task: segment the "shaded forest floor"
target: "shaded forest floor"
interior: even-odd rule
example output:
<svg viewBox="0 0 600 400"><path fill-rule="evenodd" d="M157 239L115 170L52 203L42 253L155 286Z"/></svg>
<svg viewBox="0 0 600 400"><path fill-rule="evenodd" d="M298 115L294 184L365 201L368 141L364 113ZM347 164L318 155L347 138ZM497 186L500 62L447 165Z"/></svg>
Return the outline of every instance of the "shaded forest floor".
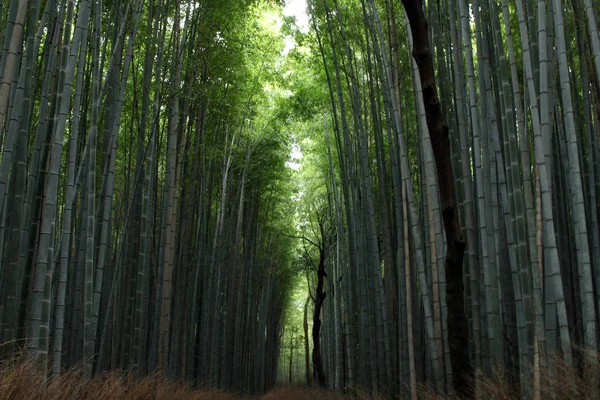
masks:
<svg viewBox="0 0 600 400"><path fill-rule="evenodd" d="M77 369L62 374L59 379L44 381L41 375L36 373L30 364L26 362L16 365L0 364L0 400L61 400L66 399L109 400L113 399L136 400L152 399L165 400L272 400L285 399L308 400L341 400L345 399L372 400L383 400L390 397L382 395L355 394L351 396L341 393L314 387L283 385L277 385L274 389L262 396L244 396L213 389L194 389L180 382L173 382L155 375L139 379L129 375L117 372L100 374L89 380L85 379ZM552 363L556 373L553 379L542 376L535 386L539 387L541 398L576 399L595 399L600 387L600 365L598 357L591 357L577 373L571 366L563 362ZM488 400L503 400L518 398L503 375L494 379L480 378L477 398ZM437 395L420 384L417 390L418 398L424 400L443 399L447 396ZM533 391L533 384L526 389Z"/></svg>
<svg viewBox="0 0 600 400"><path fill-rule="evenodd" d="M116 372L98 375L90 380L83 378L78 370L74 370L61 375L59 379L45 383L41 375L36 373L34 368L27 362L14 366L0 365L0 400L63 400L67 399L108 400L118 399L131 400L144 400L148 399L169 400L270 400L282 399L315 400L321 399L325 400L348 399L345 395L326 390L296 386L279 385L263 396L243 396L212 389L199 389L195 390L180 382L172 382L156 376L149 376L142 379L136 379L132 376ZM358 396L353 398L368 400L380 400L384 397Z"/></svg>

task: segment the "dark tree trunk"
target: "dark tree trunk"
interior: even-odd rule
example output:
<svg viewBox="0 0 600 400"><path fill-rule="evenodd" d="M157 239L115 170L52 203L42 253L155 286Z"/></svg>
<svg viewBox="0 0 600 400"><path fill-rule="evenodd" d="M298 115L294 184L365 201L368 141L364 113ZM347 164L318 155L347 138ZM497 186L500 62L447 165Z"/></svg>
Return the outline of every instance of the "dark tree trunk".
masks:
<svg viewBox="0 0 600 400"><path fill-rule="evenodd" d="M414 42L413 55L419 68L423 92L427 121L437 168L444 224L447 240L447 249L445 263L446 281L446 297L448 312L447 320L451 362L453 373L454 388L461 397L472 398L471 382L473 377L473 369L469 358L468 325L464 310L463 259L466 243L458 217L450 151L449 129L442 112L436 89L434 68L427 21L422 6L422 0L402 0L409 21Z"/></svg>
<svg viewBox="0 0 600 400"><path fill-rule="evenodd" d="M323 387L327 386L325 373L324 371L321 352L320 339L321 320L320 317L321 310L327 293L324 290L325 269L326 239L322 224L321 225L321 232L322 240L319 252L320 253L317 274L317 284L314 301L315 305L313 316L313 327L312 331L313 341L313 351L312 355L313 363L319 385Z"/></svg>

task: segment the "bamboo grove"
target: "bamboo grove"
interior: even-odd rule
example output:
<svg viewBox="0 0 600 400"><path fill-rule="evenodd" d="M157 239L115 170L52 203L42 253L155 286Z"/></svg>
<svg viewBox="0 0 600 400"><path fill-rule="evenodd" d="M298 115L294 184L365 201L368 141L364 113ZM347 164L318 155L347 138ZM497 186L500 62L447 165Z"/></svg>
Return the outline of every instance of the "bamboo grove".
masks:
<svg viewBox="0 0 600 400"><path fill-rule="evenodd" d="M417 398L422 384L445 395L480 396L485 379L506 378L515 398L550 398L562 361L588 384L582 396L595 397L600 391L599 378L586 374L588 362L597 356L600 303L600 160L600 3L590 0L307 0L309 26L304 29L280 14L283 2L251 0L0 0L0 360L4 367L26 356L50 382L68 369L79 368L86 378L111 370L122 370L140 377L158 372L169 378L244 393L264 393L279 379L292 381L294 361L301 379L337 390L377 392L389 397ZM296 146L302 153L297 171L289 165Z"/></svg>
<svg viewBox="0 0 600 400"><path fill-rule="evenodd" d="M327 88L314 112L321 127L305 151L319 149L310 169L321 175L321 184L305 183L313 193L304 233L314 244L305 249L310 297L313 301L313 339L316 325L321 343L312 350L315 380L332 388L359 387L418 399L422 382L437 391L469 397L482 394L484 381L506 379L515 398L553 398L563 363L574 366L570 372L586 383L584 392L569 395L596 398L600 382L587 367L597 357L600 298L600 250L598 216L598 140L600 129L599 3L590 1L468 1L312 0L308 2L312 31L311 54L319 64L318 85ZM283 352L291 376L292 351ZM282 344L288 348L295 344L290 335Z"/></svg>
<svg viewBox="0 0 600 400"><path fill-rule="evenodd" d="M291 238L276 233L291 230L289 221L281 217L289 212L286 162L289 153L276 112L277 96L265 93L263 84L271 75L281 42L259 26L260 6L249 1L188 1L17 0L0 3L3 32L1 103L2 156L0 177L1 343L0 352L4 362L24 353L35 360L40 372L51 378L72 367L82 366L85 377L118 368L141 376L159 370L167 376L249 392L262 392L274 384L281 325L290 273Z"/></svg>

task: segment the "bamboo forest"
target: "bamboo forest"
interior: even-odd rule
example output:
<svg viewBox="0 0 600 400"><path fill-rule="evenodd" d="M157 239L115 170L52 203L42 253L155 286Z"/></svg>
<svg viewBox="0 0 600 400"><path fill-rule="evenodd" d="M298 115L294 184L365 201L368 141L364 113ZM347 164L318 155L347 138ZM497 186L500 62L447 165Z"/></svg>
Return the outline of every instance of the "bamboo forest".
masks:
<svg viewBox="0 0 600 400"><path fill-rule="evenodd" d="M600 0L0 0L0 399L214 399L598 399L600 391Z"/></svg>

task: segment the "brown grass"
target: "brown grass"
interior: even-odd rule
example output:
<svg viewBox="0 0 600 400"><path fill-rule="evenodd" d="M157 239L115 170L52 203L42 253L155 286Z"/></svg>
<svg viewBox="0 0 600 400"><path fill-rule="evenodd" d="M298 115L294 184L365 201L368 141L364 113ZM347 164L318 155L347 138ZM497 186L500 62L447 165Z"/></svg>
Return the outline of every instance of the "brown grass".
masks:
<svg viewBox="0 0 600 400"><path fill-rule="evenodd" d="M540 368L539 387L538 397L534 392L534 381L533 377L524 384L534 399L546 399L593 400L600 399L600 353L575 347L573 350L574 362L570 363L559 357L548 357L547 363L550 367ZM476 398L483 400L510 400L519 398L517 390L510 382L519 382L520 377L509 376L506 371L498 371L491 377L480 374L478 384L472 383L472 389L477 394ZM420 386L418 391L420 399L427 400L442 399L447 397L437 394L426 386Z"/></svg>
<svg viewBox="0 0 600 400"><path fill-rule="evenodd" d="M121 399L128 400L143 400L147 399L172 400L186 399L195 400L231 400L236 399L240 397L217 390L194 390L179 382L172 382L155 375L146 377L142 379L136 379L130 375L117 372L98 375L91 380L85 380L77 369L64 373L57 380L48 380L46 385L42 376L36 374L30 363L24 362L16 365L0 367L0 400L59 400L70 399L103 400Z"/></svg>
<svg viewBox="0 0 600 400"><path fill-rule="evenodd" d="M77 368L63 374L58 379L45 381L35 370L29 362L16 362L0 365L0 400L58 400L69 399L104 400L114 399L137 400L149 399L170 400L188 399L225 400L241 400L242 396L212 389L195 390L180 382L173 382L155 375L140 379L136 379L130 375L117 372L98 375L91 380L85 380ZM553 372L542 372L540 398L573 399L593 399L600 398L600 356L588 356L587 361L580 360L573 365L560 360L551 361ZM355 393L351 396L314 387L279 385L261 397L243 397L244 400L273 400L284 399L307 400L343 400L349 398L364 400L383 400L389 397L370 394ZM516 398L508 376L498 373L493 378L483 377L477 386L478 398L486 400L506 400ZM419 398L426 400L442 399L446 397L439 395L421 385L418 390Z"/></svg>
<svg viewBox="0 0 600 400"><path fill-rule="evenodd" d="M142 379L136 379L131 375L115 372L98 375L91 380L83 379L79 368L64 373L56 380L48 379L45 383L42 376L36 373L34 368L30 362L24 361L0 365L0 400L57 400L72 399L95 400L110 400L114 399L135 400L155 399L162 400L274 400L283 399L306 400L342 400L350 397L341 393L314 387L278 385L268 393L262 396L242 396L213 389L206 389L194 390L180 382L172 382L156 375L149 376ZM383 400L387 397L359 394L351 397L361 400Z"/></svg>

